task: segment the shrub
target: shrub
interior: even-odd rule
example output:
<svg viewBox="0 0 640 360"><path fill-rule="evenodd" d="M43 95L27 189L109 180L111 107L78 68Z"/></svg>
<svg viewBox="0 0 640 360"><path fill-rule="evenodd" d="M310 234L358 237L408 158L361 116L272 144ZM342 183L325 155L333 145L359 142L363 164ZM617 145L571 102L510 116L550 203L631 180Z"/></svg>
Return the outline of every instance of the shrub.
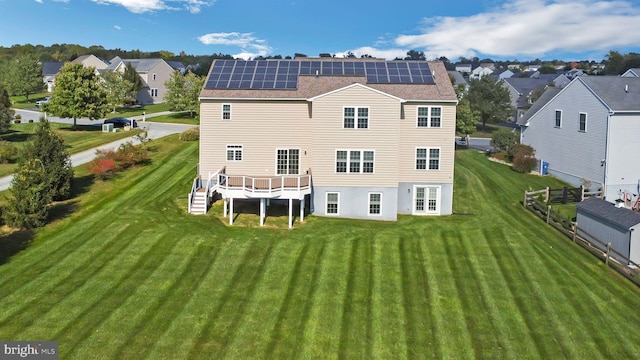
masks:
<svg viewBox="0 0 640 360"><path fill-rule="evenodd" d="M509 153L509 148L518 142L518 135L514 132L506 128L501 128L495 131L494 130L491 141L491 145L500 151L505 153Z"/></svg>
<svg viewBox="0 0 640 360"><path fill-rule="evenodd" d="M180 135L180 140L185 141L198 141L199 139L199 127L193 127L183 131Z"/></svg>
<svg viewBox="0 0 640 360"><path fill-rule="evenodd" d="M20 114L16 114L14 117L15 120L21 120L22 118L22 116Z"/></svg>
<svg viewBox="0 0 640 360"><path fill-rule="evenodd" d="M48 217L49 207L52 199L51 192L46 180L46 175L44 167L41 161L37 159L29 159L21 164L15 174L10 187L10 197L8 198L7 205L2 214L6 224L15 228L34 228L44 226Z"/></svg>
<svg viewBox="0 0 640 360"><path fill-rule="evenodd" d="M512 165L512 169L518 172L523 173L529 173L535 169L537 162L536 158L530 155L527 155L523 152L518 152L514 157Z"/></svg>
<svg viewBox="0 0 640 360"><path fill-rule="evenodd" d="M20 124L21 122L21 120L16 118L14 121L14 124Z"/></svg>
<svg viewBox="0 0 640 360"><path fill-rule="evenodd" d="M0 141L0 163L6 164L7 163L12 163L16 161L18 153L18 150L14 144L8 141Z"/></svg>
<svg viewBox="0 0 640 360"><path fill-rule="evenodd" d="M114 160L105 158L97 158L93 160L88 164L88 170L93 174L99 178L103 180L109 177L116 172L116 163Z"/></svg>
<svg viewBox="0 0 640 360"><path fill-rule="evenodd" d="M106 179L117 172L128 168L138 164L146 163L150 160L148 154L148 150L143 146L135 146L130 142L122 144L117 150L105 149L107 150L97 150L95 159L90 162L87 169L93 174L102 179Z"/></svg>
<svg viewBox="0 0 640 360"><path fill-rule="evenodd" d="M507 155L512 163L513 161L518 154L520 154L523 156L533 156L535 151L534 150L531 146L523 144L513 144L509 149L507 153Z"/></svg>

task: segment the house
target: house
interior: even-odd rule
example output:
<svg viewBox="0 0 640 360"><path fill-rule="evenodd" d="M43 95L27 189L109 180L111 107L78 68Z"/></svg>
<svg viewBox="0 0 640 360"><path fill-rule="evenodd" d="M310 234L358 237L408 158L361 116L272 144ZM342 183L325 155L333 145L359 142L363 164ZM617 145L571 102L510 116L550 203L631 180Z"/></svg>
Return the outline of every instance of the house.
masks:
<svg viewBox="0 0 640 360"><path fill-rule="evenodd" d="M640 77L640 68L630 68L621 75L623 77Z"/></svg>
<svg viewBox="0 0 640 360"><path fill-rule="evenodd" d="M527 109L529 109L539 95L551 84L547 79L525 78L507 78L502 81L502 86L508 88L511 104L515 110L515 114L511 117L511 121L513 122L522 117Z"/></svg>
<svg viewBox="0 0 640 360"><path fill-rule="evenodd" d="M457 71L447 71L447 72L452 80L453 80L452 83L454 87L462 86L465 90L466 91L468 90L469 86L469 84L461 73Z"/></svg>
<svg viewBox="0 0 640 360"><path fill-rule="evenodd" d="M109 62L99 58L94 55L90 54L91 55L82 55L70 62L76 64L81 64L85 67L92 67L99 71L105 69L109 66Z"/></svg>
<svg viewBox="0 0 640 360"><path fill-rule="evenodd" d="M611 243L611 256L624 264L630 264L630 261L636 264L640 264L640 231L635 231L640 229L640 213L631 210L623 207L616 206L609 202L596 197L592 197L584 201L577 203L577 235L587 239L595 246L603 251L607 251L607 244Z"/></svg>
<svg viewBox="0 0 640 360"><path fill-rule="evenodd" d="M536 158L548 167L548 173L576 186L591 184L591 188L603 188L605 200L613 202L624 192L637 194L640 177L640 162L634 160L633 156L640 153L640 143L636 137L640 132L640 78L609 76L583 76L575 79L533 112L529 112L517 122L521 127L521 142L535 148Z"/></svg>
<svg viewBox="0 0 640 360"><path fill-rule="evenodd" d="M47 92L51 93L55 82L55 75L59 72L61 68L64 63L62 62L43 62L42 65L43 82L46 84Z"/></svg>
<svg viewBox="0 0 640 360"><path fill-rule="evenodd" d="M472 64L464 63L459 63L455 65L455 71L456 71L463 74L468 74L472 72Z"/></svg>
<svg viewBox="0 0 640 360"><path fill-rule="evenodd" d="M113 71L120 71L124 72L127 64L131 64L136 71L140 76L142 80L143 86L136 96L136 102L139 104L154 104L164 102L164 97L168 90L165 84L176 70L164 60L159 58L153 59L123 59L116 57L110 61L108 70Z"/></svg>
<svg viewBox="0 0 640 360"><path fill-rule="evenodd" d="M481 63L479 66L472 70L471 74L470 75L470 79L478 80L482 78L483 76L487 76L493 74L495 70L494 64L492 63Z"/></svg>
<svg viewBox="0 0 640 360"><path fill-rule="evenodd" d="M386 220L397 220L397 214L442 215L452 214L456 96L443 62L409 61L387 61L374 59L332 58L324 59L300 58L292 60L214 60L200 98L200 130L199 177L194 182L190 203L191 212L206 211L206 207L195 208L208 195L221 196L226 214L234 212L234 200L255 201L263 225L267 205L274 201L288 203L290 227L295 205L303 221L307 205L310 212L320 216Z"/></svg>

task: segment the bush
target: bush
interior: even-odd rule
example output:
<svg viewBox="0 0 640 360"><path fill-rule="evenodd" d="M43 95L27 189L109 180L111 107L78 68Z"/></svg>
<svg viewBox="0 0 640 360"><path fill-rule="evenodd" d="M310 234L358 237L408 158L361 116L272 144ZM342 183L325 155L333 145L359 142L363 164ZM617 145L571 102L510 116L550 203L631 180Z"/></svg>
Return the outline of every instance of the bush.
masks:
<svg viewBox="0 0 640 360"><path fill-rule="evenodd" d="M16 118L14 121L14 124L20 124L21 122L21 120Z"/></svg>
<svg viewBox="0 0 640 360"><path fill-rule="evenodd" d="M179 138L183 141L198 141L199 139L199 127L194 127L186 130L181 133Z"/></svg>
<svg viewBox="0 0 640 360"><path fill-rule="evenodd" d="M512 165L512 169L518 172L523 173L529 173L534 170L537 164L536 158L530 155L526 155L524 152L519 152L514 157Z"/></svg>
<svg viewBox="0 0 640 360"><path fill-rule="evenodd" d="M501 128L493 132L491 141L491 145L500 151L509 154L509 148L518 142L518 135L514 132L509 129L505 128Z"/></svg>
<svg viewBox="0 0 640 360"><path fill-rule="evenodd" d="M14 144L8 141L0 141L0 163L6 164L7 163L12 163L16 161L18 153L18 150Z"/></svg>
<svg viewBox="0 0 640 360"><path fill-rule="evenodd" d="M14 117L15 120L21 120L22 118L20 114L16 114Z"/></svg>
<svg viewBox="0 0 640 360"><path fill-rule="evenodd" d="M89 163L88 168L89 171L101 179L105 179L118 172L138 164L141 164L149 162L148 150L143 145L139 146L135 146L130 141L121 145L116 151L108 149L109 150L96 150L96 158Z"/></svg>
<svg viewBox="0 0 640 360"><path fill-rule="evenodd" d="M93 174L102 180L106 179L116 172L116 164L114 160L105 158L97 158L93 160L88 164L88 170Z"/></svg>
<svg viewBox="0 0 640 360"><path fill-rule="evenodd" d="M510 160L510 162L513 162L516 156L519 154L526 157L528 156L530 157L534 156L535 151L531 146L523 144L513 144L509 149L507 153L507 155Z"/></svg>

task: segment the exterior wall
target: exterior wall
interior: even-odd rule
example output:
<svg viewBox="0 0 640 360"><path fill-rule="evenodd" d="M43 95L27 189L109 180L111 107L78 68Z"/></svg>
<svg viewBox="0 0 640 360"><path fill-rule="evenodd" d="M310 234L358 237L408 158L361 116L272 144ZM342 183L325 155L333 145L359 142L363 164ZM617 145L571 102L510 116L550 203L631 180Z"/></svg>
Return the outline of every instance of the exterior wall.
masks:
<svg viewBox="0 0 640 360"><path fill-rule="evenodd" d="M401 110L400 101L396 99L367 88L355 86L315 99L312 104L313 124L313 180L314 186L392 187L397 187L399 170L398 162L399 125ZM375 150L374 174L365 173L355 174L336 172L336 153L337 149L346 150ZM369 107L369 129L343 129L343 114L345 106L364 107Z"/></svg>
<svg viewBox="0 0 640 360"><path fill-rule="evenodd" d="M330 186L314 186L312 195L313 199L313 210L314 214L324 216L331 216L345 218L352 218L376 220L384 220L393 221L397 220L398 188L394 187L352 187ZM382 193L381 215L368 215L369 195L371 192L376 193ZM326 212L326 196L327 192L335 192L339 193L339 200L338 215L328 215Z"/></svg>
<svg viewBox="0 0 640 360"><path fill-rule="evenodd" d="M411 183L401 182L398 187L398 214L413 214L415 206L414 203L415 198L414 189L416 185L423 186L440 186L440 209L439 213L434 215L452 215L453 193L453 183Z"/></svg>
<svg viewBox="0 0 640 360"><path fill-rule="evenodd" d="M92 55L92 56L87 57L81 62L84 67L93 67L97 70L101 70L106 68L109 66L105 62L96 57Z"/></svg>
<svg viewBox="0 0 640 360"><path fill-rule="evenodd" d="M210 172L218 171L221 167L226 166L226 172L231 175L276 176L276 148L300 148L300 171L303 175L311 166L312 151L311 126L308 103L304 101L246 101L202 100L201 105L200 138L200 175L206 180ZM239 162L227 162L226 157L226 147L233 144L243 145L243 160ZM231 120L222 120L222 104L231 104Z"/></svg>
<svg viewBox="0 0 640 360"><path fill-rule="evenodd" d="M146 73L139 73L146 86L139 91L136 97L136 101L141 104L158 103L163 103L165 94L167 93L167 88L165 84L171 77L174 70L164 61L160 61L156 66ZM151 89L158 89L157 96L152 96ZM155 74L155 81L153 75Z"/></svg>
<svg viewBox="0 0 640 360"><path fill-rule="evenodd" d="M580 82L576 80L569 85L529 120L529 127L523 128L521 142L531 146L535 149L536 158L549 163L549 173L564 180L572 178L571 184L579 186L582 178L590 179L593 183L602 184L604 181L604 168L601 164L601 160L605 158L608 111L602 103ZM587 113L587 132L578 132L579 116L581 112ZM562 128L555 128L555 110L562 110Z"/></svg>
<svg viewBox="0 0 640 360"><path fill-rule="evenodd" d="M605 244L610 243L613 250L619 253L624 257L629 258L630 252L630 234L629 230L621 228L610 223L606 220L578 210L577 215L577 221L579 230L578 235L584 236L585 232L591 236L586 236L587 239L593 237ZM595 246L604 251L606 251L606 245L596 244ZM613 254L611 255L619 260L622 260L619 255Z"/></svg>
<svg viewBox="0 0 640 360"><path fill-rule="evenodd" d="M640 264L640 231L637 230L640 229L640 224L631 228L631 236L630 253L629 257L631 261L637 264Z"/></svg>
<svg viewBox="0 0 640 360"><path fill-rule="evenodd" d="M618 198L619 191L626 191L633 194L638 194L640 181L640 163L632 154L640 154L640 143L637 137L640 132L640 114L615 114L610 117L609 127L608 150L605 164L607 175L606 181L605 196L607 200L612 201Z"/></svg>

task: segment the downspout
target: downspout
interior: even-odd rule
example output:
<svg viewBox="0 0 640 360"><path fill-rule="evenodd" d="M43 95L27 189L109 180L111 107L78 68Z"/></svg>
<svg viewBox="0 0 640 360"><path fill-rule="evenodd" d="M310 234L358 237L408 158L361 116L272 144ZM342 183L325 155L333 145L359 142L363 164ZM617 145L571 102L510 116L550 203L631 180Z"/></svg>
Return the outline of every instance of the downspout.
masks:
<svg viewBox="0 0 640 360"><path fill-rule="evenodd" d="M607 187L608 179L608 158L610 142L609 140L610 134L610 118L615 112L609 109L609 113L606 119L606 125L605 148L605 152L603 162L601 165L604 167L603 172L603 185L602 198L606 200Z"/></svg>

